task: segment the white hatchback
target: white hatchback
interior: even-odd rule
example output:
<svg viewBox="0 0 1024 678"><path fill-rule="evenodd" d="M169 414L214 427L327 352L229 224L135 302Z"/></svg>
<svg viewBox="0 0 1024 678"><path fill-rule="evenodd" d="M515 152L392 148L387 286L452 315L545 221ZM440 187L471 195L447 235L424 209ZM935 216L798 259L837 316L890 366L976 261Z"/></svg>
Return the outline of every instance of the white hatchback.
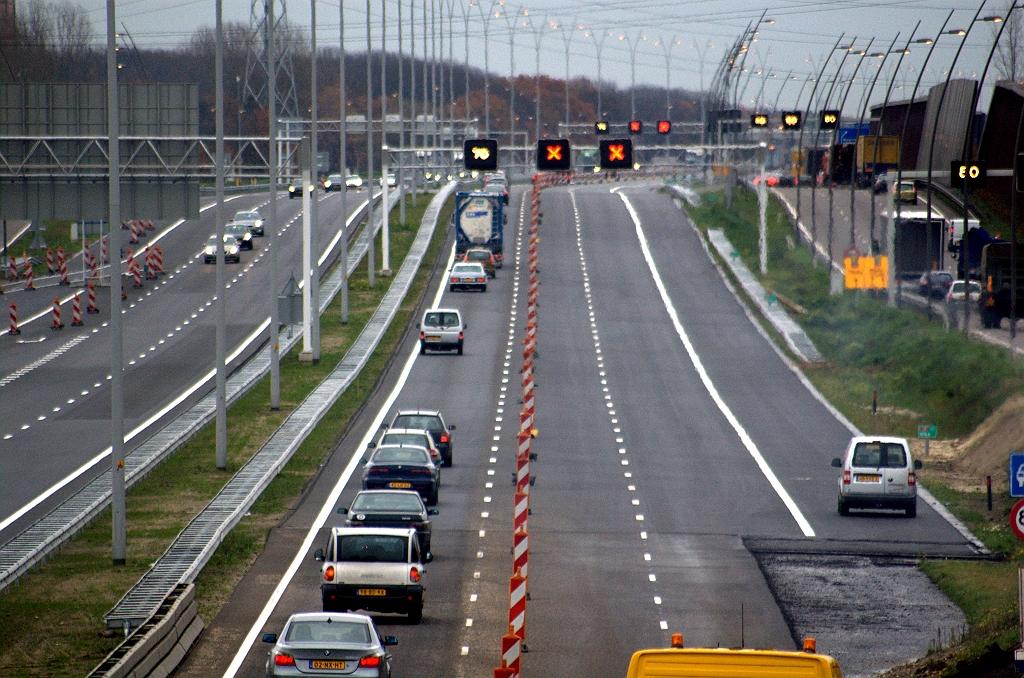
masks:
<svg viewBox="0 0 1024 678"><path fill-rule="evenodd" d="M464 330L469 328L462 320L460 312L456 309L427 309L417 327L420 331L420 354L425 354L428 349L435 350L448 350L455 349L459 355L463 355Z"/></svg>
<svg viewBox="0 0 1024 678"><path fill-rule="evenodd" d="M852 437L844 457L832 459L832 466L843 469L838 481L838 513L847 517L851 508L872 508L904 510L908 518L916 516L917 485L915 472L922 467L921 462L912 459L907 441L901 437Z"/></svg>

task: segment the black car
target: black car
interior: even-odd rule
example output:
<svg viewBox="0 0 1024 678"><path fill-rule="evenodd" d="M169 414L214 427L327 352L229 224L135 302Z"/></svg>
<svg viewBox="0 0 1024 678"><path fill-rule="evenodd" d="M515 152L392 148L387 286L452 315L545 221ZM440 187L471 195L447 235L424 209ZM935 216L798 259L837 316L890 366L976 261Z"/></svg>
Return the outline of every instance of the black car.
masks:
<svg viewBox="0 0 1024 678"><path fill-rule="evenodd" d="M940 299L944 299L953 283L954 279L952 274L944 271L930 271L921 276L919 283L919 291L922 296Z"/></svg>
<svg viewBox="0 0 1024 678"><path fill-rule="evenodd" d="M451 432L456 430L456 425L447 426L440 412L428 410L403 410L398 412L390 424L390 428L415 429L423 429L429 431L441 455L444 466L453 466L453 443Z"/></svg>
<svg viewBox="0 0 1024 678"><path fill-rule="evenodd" d="M440 482L439 469L431 460L428 450L420 446L404 445L385 445L377 448L366 462L362 483L363 489L399 489L416 491L422 496L427 505L437 504Z"/></svg>
<svg viewBox="0 0 1024 678"><path fill-rule="evenodd" d="M430 551L431 539L431 523L428 516L438 515L438 509L426 508L419 494L410 490L363 490L357 494L349 508L339 507L338 514L347 515L346 527L383 527L414 528L417 532L422 552Z"/></svg>

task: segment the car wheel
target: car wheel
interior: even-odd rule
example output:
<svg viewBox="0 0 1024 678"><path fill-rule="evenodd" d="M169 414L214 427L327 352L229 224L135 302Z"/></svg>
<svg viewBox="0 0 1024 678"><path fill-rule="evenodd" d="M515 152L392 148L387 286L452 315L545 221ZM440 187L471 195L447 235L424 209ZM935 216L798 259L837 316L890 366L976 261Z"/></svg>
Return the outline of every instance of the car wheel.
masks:
<svg viewBox="0 0 1024 678"><path fill-rule="evenodd" d="M463 343L461 340L458 344L457 349L457 354L459 355L463 355Z"/></svg>
<svg viewBox="0 0 1024 678"><path fill-rule="evenodd" d="M420 355L425 355L426 353L426 346L425 342L421 341L420 344Z"/></svg>
<svg viewBox="0 0 1024 678"><path fill-rule="evenodd" d="M481 292L486 293L487 289L487 285L485 283L481 288Z"/></svg>
<svg viewBox="0 0 1024 678"><path fill-rule="evenodd" d="M449 287L449 291L451 292L455 292L456 291L456 287L454 285L450 285Z"/></svg>
<svg viewBox="0 0 1024 678"><path fill-rule="evenodd" d="M905 512L907 518L915 518L917 514L916 500L910 504L906 507Z"/></svg>
<svg viewBox="0 0 1024 678"><path fill-rule="evenodd" d="M431 506L436 505L439 499L439 490L435 489L426 499L425 504Z"/></svg>
<svg viewBox="0 0 1024 678"><path fill-rule="evenodd" d="M447 457L446 457L442 455L442 465L446 467L451 467L453 464L452 457L450 453Z"/></svg>
<svg viewBox="0 0 1024 678"><path fill-rule="evenodd" d="M409 610L408 615L408 624L419 625L422 621L422 603L413 608Z"/></svg>
<svg viewBox="0 0 1024 678"><path fill-rule="evenodd" d="M847 503L841 497L838 501L838 511L839 515L844 516L849 516L849 507Z"/></svg>

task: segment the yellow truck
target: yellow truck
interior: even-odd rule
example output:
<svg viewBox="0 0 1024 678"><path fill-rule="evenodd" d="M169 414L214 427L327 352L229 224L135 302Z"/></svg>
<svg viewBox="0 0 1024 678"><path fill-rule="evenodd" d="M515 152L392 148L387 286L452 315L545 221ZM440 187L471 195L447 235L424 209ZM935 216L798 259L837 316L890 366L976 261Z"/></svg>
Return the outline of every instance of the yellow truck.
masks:
<svg viewBox="0 0 1024 678"><path fill-rule="evenodd" d="M672 648L640 650L632 655L626 678L842 678L840 667L833 657L816 653L816 645L813 638L806 639L803 652L767 650L710 648L683 648L682 634L672 634Z"/></svg>

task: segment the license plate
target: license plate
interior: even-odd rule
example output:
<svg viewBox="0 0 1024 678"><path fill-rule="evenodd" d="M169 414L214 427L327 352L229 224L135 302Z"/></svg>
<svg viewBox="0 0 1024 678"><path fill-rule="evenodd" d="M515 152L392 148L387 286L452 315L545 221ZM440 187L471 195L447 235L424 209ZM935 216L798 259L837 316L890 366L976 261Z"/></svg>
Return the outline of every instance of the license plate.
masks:
<svg viewBox="0 0 1024 678"><path fill-rule="evenodd" d="M357 595L362 596L386 596L386 589L371 588L371 589L357 589Z"/></svg>
<svg viewBox="0 0 1024 678"><path fill-rule="evenodd" d="M868 482L875 483L880 482L882 476L873 474L857 474L855 479L859 482Z"/></svg>
<svg viewBox="0 0 1024 678"><path fill-rule="evenodd" d="M428 335L425 337L427 341L438 342L440 341L441 337L437 335Z"/></svg>
<svg viewBox="0 0 1024 678"><path fill-rule="evenodd" d="M321 660L311 660L309 663L309 669L316 669L341 670L345 669L345 661Z"/></svg>
<svg viewBox="0 0 1024 678"><path fill-rule="evenodd" d="M408 489L412 487L412 484L409 482L389 482L388 487L394 489Z"/></svg>

